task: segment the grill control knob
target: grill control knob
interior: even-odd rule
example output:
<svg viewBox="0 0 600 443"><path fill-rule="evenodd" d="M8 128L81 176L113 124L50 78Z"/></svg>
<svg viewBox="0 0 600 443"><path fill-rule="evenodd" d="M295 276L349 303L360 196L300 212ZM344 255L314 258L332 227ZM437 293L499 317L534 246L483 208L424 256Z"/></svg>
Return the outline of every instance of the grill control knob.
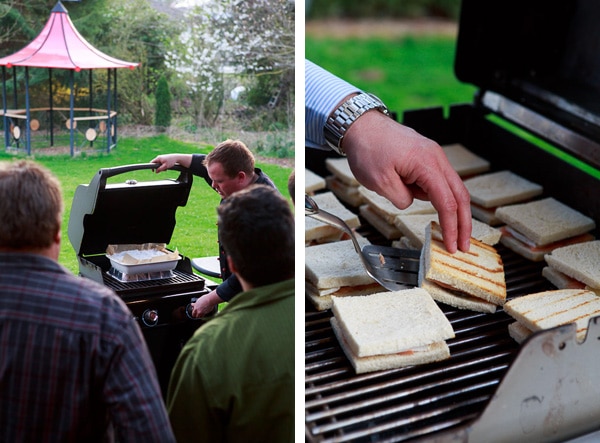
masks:
<svg viewBox="0 0 600 443"><path fill-rule="evenodd" d="M190 303L186 306L185 310L187 317L194 320L198 320L197 318L193 317L192 312L193 312L193 308L192 304L196 302L197 300L197 298L195 297L193 298L192 298Z"/></svg>
<svg viewBox="0 0 600 443"><path fill-rule="evenodd" d="M146 309L142 315L142 320L145 325L150 327L155 326L158 322L159 317L157 311L153 309Z"/></svg>

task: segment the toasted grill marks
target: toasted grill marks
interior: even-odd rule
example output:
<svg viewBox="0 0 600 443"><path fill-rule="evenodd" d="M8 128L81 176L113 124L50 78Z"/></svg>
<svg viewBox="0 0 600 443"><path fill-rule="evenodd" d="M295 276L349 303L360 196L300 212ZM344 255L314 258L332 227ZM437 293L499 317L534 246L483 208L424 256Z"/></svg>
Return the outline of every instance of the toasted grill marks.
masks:
<svg viewBox="0 0 600 443"><path fill-rule="evenodd" d="M447 263L442 263L438 261L434 261L434 267L436 263L445 266L450 270L464 273L466 278L477 279L497 287L501 289L505 289L506 287L504 280L500 281L493 277L492 276L480 275L477 273L468 271L463 269L458 266L453 266ZM431 280L450 289L455 289L448 285L449 284L444 285L444 281L438 281L433 278L429 280ZM499 272L503 272L501 269Z"/></svg>
<svg viewBox="0 0 600 443"><path fill-rule="evenodd" d="M485 244L472 238L469 252L458 252L451 254L444 248L440 225L433 221L428 230L430 237L426 243L426 250L424 255L425 279L447 289L499 305L503 304L506 299L506 286L502 259L493 246Z"/></svg>
<svg viewBox="0 0 600 443"><path fill-rule="evenodd" d="M440 247L441 243L435 243L434 248L436 255L440 255L446 257L448 261L440 260L439 259L435 260L449 267L454 267L449 261L456 261L479 268L491 273L503 273L504 271L503 264L500 256L496 254L496 259L493 266L486 266L482 263L478 262L477 259L483 255L479 252L475 251L472 244L471 250L467 253L457 254L451 254L442 247ZM469 260L469 257L465 257L466 254L475 257L475 260ZM454 266L458 269L458 266Z"/></svg>
<svg viewBox="0 0 600 443"><path fill-rule="evenodd" d="M535 331L576 322L578 340L582 342L587 332L589 319L600 314L600 298L591 291L576 289L562 289L542 292L528 295L511 300L505 306L505 311L514 318L529 329Z"/></svg>

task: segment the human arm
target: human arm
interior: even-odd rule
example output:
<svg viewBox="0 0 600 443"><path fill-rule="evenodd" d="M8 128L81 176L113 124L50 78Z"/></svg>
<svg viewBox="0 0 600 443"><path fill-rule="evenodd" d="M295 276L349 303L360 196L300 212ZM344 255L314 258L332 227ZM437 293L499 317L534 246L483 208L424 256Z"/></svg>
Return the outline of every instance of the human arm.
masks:
<svg viewBox="0 0 600 443"><path fill-rule="evenodd" d="M197 318L201 318L205 317L213 312L216 306L224 301L217 294L216 290L212 290L212 291L198 298L196 302L192 303L192 317Z"/></svg>
<svg viewBox="0 0 600 443"><path fill-rule="evenodd" d="M204 317L212 313L218 304L229 301L243 290L240 281L236 275L232 274L226 279L215 289L209 293L202 296L193 304L192 316L196 318Z"/></svg>
<svg viewBox="0 0 600 443"><path fill-rule="evenodd" d="M160 155L151 160L151 163L155 163L159 165L156 170L156 173L162 172L173 167L176 163L184 167L189 168L192 162L192 154L183 154L175 153L173 154L168 154Z"/></svg>
<svg viewBox="0 0 600 443"><path fill-rule="evenodd" d="M437 143L398 123L377 110L369 110L356 119L347 130L342 141L342 147L348 158L350 168L358 181L366 187L389 199L394 205L402 209L408 207L415 198L431 201L438 212L443 232L446 249L452 253L458 249L465 251L469 249L471 230L470 196L461 179L451 166L441 147ZM361 92L344 81L306 60L305 76L306 140L307 146L326 147L323 131L327 118L347 99Z"/></svg>
<svg viewBox="0 0 600 443"><path fill-rule="evenodd" d="M467 252L470 244L471 228L470 198L468 191L438 144L377 111L368 111L352 124L344 137L343 144L351 170L361 184L385 197L399 208L406 208L412 203L413 199L430 200L437 211L442 229L446 249L452 253L459 249Z"/></svg>

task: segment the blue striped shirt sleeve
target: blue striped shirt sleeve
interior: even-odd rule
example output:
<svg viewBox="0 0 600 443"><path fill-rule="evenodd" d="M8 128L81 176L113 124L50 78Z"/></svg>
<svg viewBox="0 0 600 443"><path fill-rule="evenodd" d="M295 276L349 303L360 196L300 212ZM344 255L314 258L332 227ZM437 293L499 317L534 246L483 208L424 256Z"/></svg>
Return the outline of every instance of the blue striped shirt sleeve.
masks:
<svg viewBox="0 0 600 443"><path fill-rule="evenodd" d="M328 148L324 137L323 130L327 118L338 104L349 94L363 92L354 86L330 73L312 62L305 60L305 143L307 147Z"/></svg>

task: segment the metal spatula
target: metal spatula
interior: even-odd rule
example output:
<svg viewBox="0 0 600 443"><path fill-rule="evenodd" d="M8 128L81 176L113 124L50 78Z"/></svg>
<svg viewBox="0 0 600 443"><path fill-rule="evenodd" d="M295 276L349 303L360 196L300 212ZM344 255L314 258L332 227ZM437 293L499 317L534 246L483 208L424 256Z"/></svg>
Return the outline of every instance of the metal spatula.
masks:
<svg viewBox="0 0 600 443"><path fill-rule="evenodd" d="M320 221L343 230L349 235L360 258L368 274L381 285L387 289L393 291L418 286L418 276L420 251L375 245L367 245L361 248L352 229L340 218L319 208L315 201L305 194L305 214Z"/></svg>

